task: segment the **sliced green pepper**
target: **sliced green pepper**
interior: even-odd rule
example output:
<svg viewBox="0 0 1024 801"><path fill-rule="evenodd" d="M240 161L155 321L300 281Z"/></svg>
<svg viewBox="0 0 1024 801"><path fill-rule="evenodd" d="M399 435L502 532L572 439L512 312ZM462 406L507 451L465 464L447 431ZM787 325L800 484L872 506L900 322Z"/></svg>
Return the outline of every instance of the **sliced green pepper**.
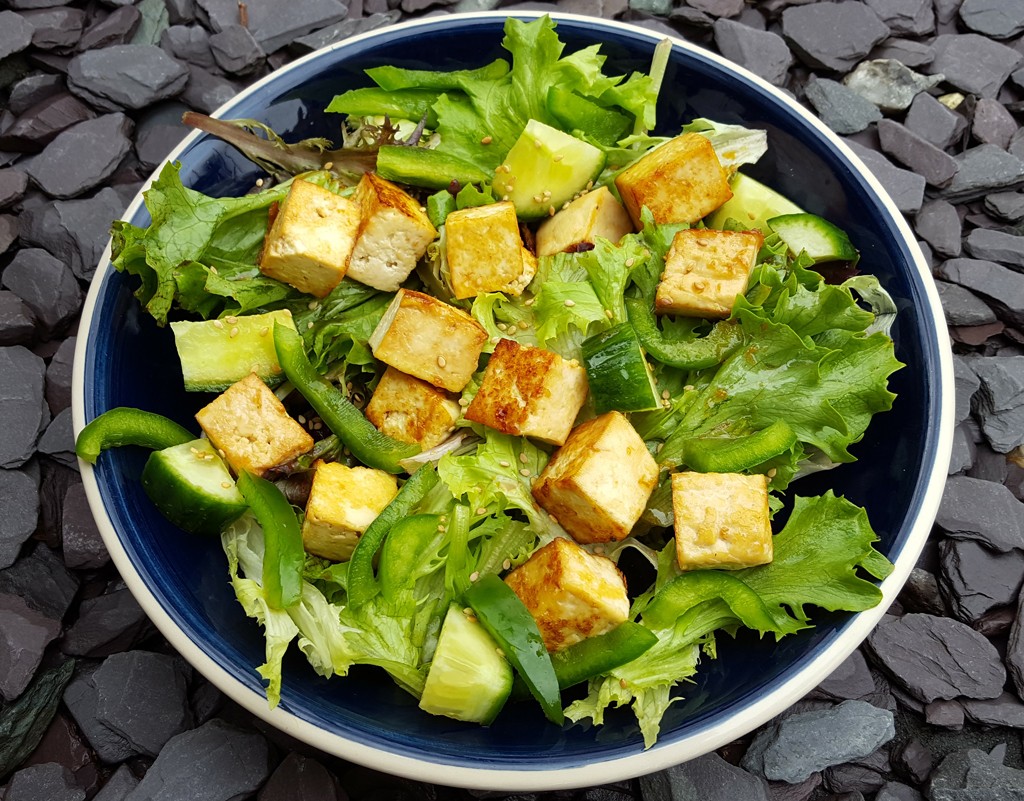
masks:
<svg viewBox="0 0 1024 801"><path fill-rule="evenodd" d="M708 473L736 473L757 466L789 450L797 441L797 435L785 421L780 419L766 428L747 436L734 439L697 438L686 441L683 446L682 458L684 463L696 471Z"/></svg>
<svg viewBox="0 0 1024 801"><path fill-rule="evenodd" d="M300 526L291 506L281 491L272 483L245 471L238 476L237 485L264 532L264 550L262 584L269 606L284 609L297 603L301 596L302 574L305 558Z"/></svg>
<svg viewBox="0 0 1024 801"><path fill-rule="evenodd" d="M349 605L356 608L373 598L381 588L374 573L373 560L379 548L394 526L411 512L437 483L438 477L436 470L429 466L423 466L406 481L390 504L377 516L360 537L348 563L346 584Z"/></svg>
<svg viewBox="0 0 1024 801"><path fill-rule="evenodd" d="M279 362L287 378L317 412L323 422L345 445L357 460L364 464L395 474L405 472L399 461L419 453L417 446L398 441L380 432L339 390L315 371L306 354L301 336L292 328L274 324L274 342Z"/></svg>
<svg viewBox="0 0 1024 801"><path fill-rule="evenodd" d="M423 552L429 542L438 536L438 528L441 516L433 514L419 514L400 520L390 531L383 543L378 569L378 574L382 593L387 601L394 602L402 589L407 589L413 587L416 568L421 562Z"/></svg>
<svg viewBox="0 0 1024 801"><path fill-rule="evenodd" d="M539 630L531 614L516 594L496 574L488 574L479 578L465 593L463 597L483 626L499 645L541 706L547 719L560 726L564 720L558 682L550 657L545 647Z"/></svg>
<svg viewBox="0 0 1024 801"><path fill-rule="evenodd" d="M657 326L655 315L646 300L639 298L626 298L625 303L628 317L645 351L666 365L683 369L702 369L719 364L743 343L742 331L737 323L730 321L721 321L715 324L708 336L688 341L672 341L665 338Z"/></svg>
<svg viewBox="0 0 1024 801"><path fill-rule="evenodd" d="M135 445L158 450L189 442L196 436L172 420L157 414L129 407L117 407L102 413L83 428L76 441L76 454L89 464L95 464L100 452L109 448L127 445Z"/></svg>
<svg viewBox="0 0 1024 801"><path fill-rule="evenodd" d="M605 633L593 636L555 652L550 657L560 688L564 689L604 674L636 659L658 642L658 637L651 630L640 624L629 621L625 621L615 628ZM512 691L513 697L519 699L529 696L529 690L521 680L517 680Z"/></svg>

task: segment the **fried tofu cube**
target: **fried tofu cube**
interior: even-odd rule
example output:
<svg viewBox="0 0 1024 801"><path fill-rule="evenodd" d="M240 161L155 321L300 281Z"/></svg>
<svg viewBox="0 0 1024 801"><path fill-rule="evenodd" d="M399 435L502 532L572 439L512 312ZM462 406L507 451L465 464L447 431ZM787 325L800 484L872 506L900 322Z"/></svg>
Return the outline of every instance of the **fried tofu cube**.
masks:
<svg viewBox="0 0 1024 801"><path fill-rule="evenodd" d="M514 205L509 200L497 203L450 212L445 221L445 247L452 288L455 298L464 299L488 292L504 292L511 295L520 295L535 275L537 266L535 257L523 244Z"/></svg>
<svg viewBox="0 0 1024 801"><path fill-rule="evenodd" d="M398 292L368 341L375 357L400 371L452 392L461 392L477 369L480 354L488 338L487 331L467 313L427 294L403 289Z"/></svg>
<svg viewBox="0 0 1024 801"><path fill-rule="evenodd" d="M354 197L361 209L361 224L357 240L349 261L347 275L357 281L383 291L395 292L408 277L437 233L419 202L397 186L373 173L365 173L359 182Z"/></svg>
<svg viewBox="0 0 1024 801"><path fill-rule="evenodd" d="M461 412L460 406L451 394L428 383L389 366L381 378L365 411L368 419L383 433L400 441L415 444L426 450L442 442L453 430Z"/></svg>
<svg viewBox="0 0 1024 801"><path fill-rule="evenodd" d="M345 277L360 225L360 209L357 203L305 180L297 179L293 183L266 237L259 267L262 273L317 297L325 297Z"/></svg>
<svg viewBox="0 0 1024 801"><path fill-rule="evenodd" d="M551 515L580 543L614 542L625 538L639 519L658 480L658 467L642 439L625 416L613 410L574 428L563 446L555 453L533 485L533 497L541 507Z"/></svg>
<svg viewBox="0 0 1024 801"><path fill-rule="evenodd" d="M665 260L665 268L656 292L655 311L660 314L674 314L686 316L723 319L729 316L736 298L745 292L763 240L762 234L758 231L733 232L708 229L689 229L677 232Z"/></svg>
<svg viewBox="0 0 1024 801"><path fill-rule="evenodd" d="M575 418L586 399L588 388L585 368L546 349L521 345L512 340L503 338L497 344L486 368L480 388L465 413L466 419L512 435L533 437L555 445L562 445L568 436Z"/></svg>
<svg viewBox="0 0 1024 801"><path fill-rule="evenodd" d="M395 497L398 490L395 477L381 470L362 467L349 467L340 463L317 461L302 530L303 546L308 553L334 561L345 561L349 559L361 535Z"/></svg>
<svg viewBox="0 0 1024 801"><path fill-rule="evenodd" d="M676 548L678 565L683 570L711 568L724 569L740 569L771 562L773 557L773 543L768 504L768 479L764 475L683 472L672 474L672 489Z"/></svg>
<svg viewBox="0 0 1024 801"><path fill-rule="evenodd" d="M551 255L569 250L583 244L593 244L598 237L617 244L621 238L634 230L632 221L625 209L607 187L602 186L575 199L539 226L536 235L537 256Z"/></svg>
<svg viewBox="0 0 1024 801"><path fill-rule="evenodd" d="M309 433L287 413L282 403L256 374L252 374L235 383L195 415L197 421L213 445L218 449L236 474L246 470L260 477L270 468L291 460L311 449L314 441Z"/></svg>
<svg viewBox="0 0 1024 801"><path fill-rule="evenodd" d="M531 555L529 559L510 573L505 580L534 617L548 652L554 652L587 638L607 632L627 620L630 606L625 578L614 563L606 557L592 554L567 538L557 537Z"/></svg>
<svg viewBox="0 0 1024 801"><path fill-rule="evenodd" d="M676 137L655 149L621 172L614 180L622 201L637 228L641 226L641 211L644 206L649 208L656 223L694 223L729 200L732 195L727 176L709 140L700 134L688 133Z"/></svg>

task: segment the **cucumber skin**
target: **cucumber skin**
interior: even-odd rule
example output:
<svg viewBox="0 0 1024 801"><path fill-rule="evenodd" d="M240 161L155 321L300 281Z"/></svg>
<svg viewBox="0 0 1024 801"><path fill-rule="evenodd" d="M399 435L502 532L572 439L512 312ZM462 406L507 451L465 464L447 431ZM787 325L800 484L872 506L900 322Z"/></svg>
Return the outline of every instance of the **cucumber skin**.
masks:
<svg viewBox="0 0 1024 801"><path fill-rule="evenodd" d="M248 507L233 481L229 491L219 485L221 481L231 481L227 468L207 440L200 439L151 453L142 471L141 483L145 492L160 512L177 527L194 534L217 535L224 526L241 516ZM216 480L218 485L214 494L197 501L188 502L182 497L190 492L197 494L208 492L200 481L196 481L180 468L192 458L197 468L208 474L200 478ZM209 455L201 461L188 450L188 456L178 457L192 447ZM218 462L223 471L215 470Z"/></svg>
<svg viewBox="0 0 1024 801"><path fill-rule="evenodd" d="M624 323L587 339L582 346L582 355L597 415L613 410L624 412L644 411L661 408L661 400L653 384L643 351L635 332L629 323Z"/></svg>
<svg viewBox="0 0 1024 801"><path fill-rule="evenodd" d="M816 215L808 213L777 215L767 221L769 227L780 236L795 257L804 251L816 263L835 261L857 261L859 254L844 231L827 220Z"/></svg>
<svg viewBox="0 0 1024 801"><path fill-rule="evenodd" d="M497 644L478 622L469 619L461 608L453 604L447 612L419 705L425 712L488 726L500 712L511 691L513 680L512 667L500 653ZM434 671L445 671L444 676Z"/></svg>
<svg viewBox="0 0 1024 801"><path fill-rule="evenodd" d="M772 233L767 223L768 219L788 214L803 213L802 209L779 192L742 173L737 173L730 182L733 197L706 217L707 228L723 229L727 219L731 218L747 229L759 229L766 235Z"/></svg>

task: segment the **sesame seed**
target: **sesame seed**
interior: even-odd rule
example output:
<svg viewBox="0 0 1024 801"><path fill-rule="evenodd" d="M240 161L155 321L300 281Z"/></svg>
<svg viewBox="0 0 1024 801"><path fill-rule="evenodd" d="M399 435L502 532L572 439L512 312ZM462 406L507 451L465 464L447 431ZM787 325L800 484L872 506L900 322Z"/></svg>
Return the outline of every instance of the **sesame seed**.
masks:
<svg viewBox="0 0 1024 801"><path fill-rule="evenodd" d="M594 184L592 180L589 180L586 185L586 189L588 190L592 189Z"/></svg>
<svg viewBox="0 0 1024 801"><path fill-rule="evenodd" d="M307 421L307 419L302 415L297 416L297 420L300 424L305 425Z"/></svg>
<svg viewBox="0 0 1024 801"><path fill-rule="evenodd" d="M506 468L510 466L510 462L506 460L501 460L500 462L499 460L499 465L504 468Z"/></svg>
<svg viewBox="0 0 1024 801"><path fill-rule="evenodd" d="M766 473L767 477L771 479L773 479L777 474L777 469L773 467L769 469Z"/></svg>
<svg viewBox="0 0 1024 801"><path fill-rule="evenodd" d="M563 304L567 307L574 307L576 304L574 300L570 299L566 299Z"/></svg>
<svg viewBox="0 0 1024 801"><path fill-rule="evenodd" d="M556 210L553 206L549 205L548 210L548 216L552 217L556 214Z"/></svg>
<svg viewBox="0 0 1024 801"><path fill-rule="evenodd" d="M311 330L314 326L314 323L311 321L310 320L307 324L307 330Z"/></svg>
<svg viewBox="0 0 1024 801"><path fill-rule="evenodd" d="M605 551L605 549L603 545L599 544L594 547L594 552L599 555L603 555Z"/></svg>
<svg viewBox="0 0 1024 801"><path fill-rule="evenodd" d="M664 449L665 443L663 442L659 442L656 447L656 452L659 453Z"/></svg>
<svg viewBox="0 0 1024 801"><path fill-rule="evenodd" d="M506 330L510 334L515 334L518 330L516 325L514 324L509 324Z"/></svg>
<svg viewBox="0 0 1024 801"><path fill-rule="evenodd" d="M542 195L538 194L534 195L532 199L535 203L540 204L543 200L543 199Z"/></svg>
<svg viewBox="0 0 1024 801"><path fill-rule="evenodd" d="M217 451L218 455L222 458L226 458L226 454L224 450L218 447Z"/></svg>
<svg viewBox="0 0 1024 801"><path fill-rule="evenodd" d="M688 384L683 387L684 391L691 391L695 389L696 388L692 385Z"/></svg>
<svg viewBox="0 0 1024 801"><path fill-rule="evenodd" d="M506 331L508 328L507 324L503 323L497 323L497 328L502 331Z"/></svg>
<svg viewBox="0 0 1024 801"><path fill-rule="evenodd" d="M232 486L230 482L226 481L222 481L224 482L221 482L221 487L225 489L229 489Z"/></svg>
<svg viewBox="0 0 1024 801"><path fill-rule="evenodd" d="M223 329L224 325L222 321L218 320L214 320L213 322L213 326L218 329Z"/></svg>
<svg viewBox="0 0 1024 801"><path fill-rule="evenodd" d="M549 190L544 190L542 193L542 197L545 201L550 199L551 195L551 191Z"/></svg>
<svg viewBox="0 0 1024 801"><path fill-rule="evenodd" d="M215 274L219 275L219 272L215 266L210 266L210 271Z"/></svg>
<svg viewBox="0 0 1024 801"><path fill-rule="evenodd" d="M535 139L534 143L536 148L540 149L544 146L540 139Z"/></svg>
<svg viewBox="0 0 1024 801"><path fill-rule="evenodd" d="M560 153L559 154L555 154L552 159L555 162L559 162L563 160L564 156L564 154Z"/></svg>
<svg viewBox="0 0 1024 801"><path fill-rule="evenodd" d="M526 299L525 304L527 306L532 306L535 302L535 298L530 298Z"/></svg>
<svg viewBox="0 0 1024 801"><path fill-rule="evenodd" d="M503 569L508 570L511 566L511 562L509 559L505 559L502 564Z"/></svg>
<svg viewBox="0 0 1024 801"><path fill-rule="evenodd" d="M462 610L465 615L468 616L473 616L474 613L472 608L467 606Z"/></svg>
<svg viewBox="0 0 1024 801"><path fill-rule="evenodd" d="M528 468L523 468L519 470L520 475L525 476L523 477L528 477L530 476L530 472Z"/></svg>
<svg viewBox="0 0 1024 801"><path fill-rule="evenodd" d="M458 402L460 406L464 408L469 406L471 404L470 403L469 399L465 398L460 398Z"/></svg>
<svg viewBox="0 0 1024 801"><path fill-rule="evenodd" d="M523 464L526 464L529 460L526 454L524 453L520 453L518 459L519 457L519 461Z"/></svg>
<svg viewBox="0 0 1024 801"><path fill-rule="evenodd" d="M608 319L612 319L614 315L613 316L613 312L609 309L605 309L605 315Z"/></svg>
<svg viewBox="0 0 1024 801"><path fill-rule="evenodd" d="M620 678L619 685L620 683L620 688L625 689L628 687L628 683L626 679L622 678Z"/></svg>
<svg viewBox="0 0 1024 801"><path fill-rule="evenodd" d="M443 525L438 525L437 527L437 531L441 533L447 532L446 531L446 527Z"/></svg>
<svg viewBox="0 0 1024 801"><path fill-rule="evenodd" d="M661 397L666 400L668 400L671 396L670 392L667 390L663 390L661 394Z"/></svg>
<svg viewBox="0 0 1024 801"><path fill-rule="evenodd" d="M484 145L490 145L493 141L493 137L490 135L485 135L479 142Z"/></svg>
<svg viewBox="0 0 1024 801"><path fill-rule="evenodd" d="M309 310L316 310L319 306L319 302L315 300L314 300L310 302L309 301L308 306L307 306Z"/></svg>
<svg viewBox="0 0 1024 801"><path fill-rule="evenodd" d="M260 178L256 179L255 184L258 187L262 187L265 183L263 178Z"/></svg>
<svg viewBox="0 0 1024 801"><path fill-rule="evenodd" d="M482 516L487 514L487 508L485 507L478 507L476 510L476 515L478 516Z"/></svg>
<svg viewBox="0 0 1024 801"><path fill-rule="evenodd" d="M493 336L489 340L491 344L497 344L500 340L501 338L497 336Z"/></svg>
<svg viewBox="0 0 1024 801"><path fill-rule="evenodd" d="M440 523L447 523L448 521L448 516L447 515L443 515L439 516Z"/></svg>
<svg viewBox="0 0 1024 801"><path fill-rule="evenodd" d="M549 515L549 517L552 523L556 525L558 524L558 519L553 515Z"/></svg>
<svg viewBox="0 0 1024 801"><path fill-rule="evenodd" d="M312 429L315 431L320 431L323 427L323 423L319 421L317 421L312 425Z"/></svg>
<svg viewBox="0 0 1024 801"><path fill-rule="evenodd" d="M332 161L328 161L323 165L325 170L330 170L332 169L334 165Z"/></svg>
<svg viewBox="0 0 1024 801"><path fill-rule="evenodd" d="M427 211L426 207L422 206L420 206L420 210L422 213L426 213Z"/></svg>
<svg viewBox="0 0 1024 801"><path fill-rule="evenodd" d="M229 335L230 338L234 338L238 336L239 332L239 330L237 326L233 326L230 330Z"/></svg>
<svg viewBox="0 0 1024 801"><path fill-rule="evenodd" d="M480 574L479 571L474 571L470 576L470 580L471 582L475 582L480 578Z"/></svg>
<svg viewBox="0 0 1024 801"><path fill-rule="evenodd" d="M508 201L510 200L510 196L508 194L505 194L501 196L503 201Z"/></svg>
<svg viewBox="0 0 1024 801"><path fill-rule="evenodd" d="M266 336L269 332L269 327L265 326L260 329L259 334L260 337Z"/></svg>
<svg viewBox="0 0 1024 801"><path fill-rule="evenodd" d="M238 322L238 318L234 316L226 316L225 321L229 324L233 325Z"/></svg>
<svg viewBox="0 0 1024 801"><path fill-rule="evenodd" d="M633 266L636 260L632 257L630 257L626 259L624 263L627 268L629 268Z"/></svg>
<svg viewBox="0 0 1024 801"><path fill-rule="evenodd" d="M442 356L438 356L437 359L437 365L441 368L447 367L446 366L447 362L445 358Z"/></svg>

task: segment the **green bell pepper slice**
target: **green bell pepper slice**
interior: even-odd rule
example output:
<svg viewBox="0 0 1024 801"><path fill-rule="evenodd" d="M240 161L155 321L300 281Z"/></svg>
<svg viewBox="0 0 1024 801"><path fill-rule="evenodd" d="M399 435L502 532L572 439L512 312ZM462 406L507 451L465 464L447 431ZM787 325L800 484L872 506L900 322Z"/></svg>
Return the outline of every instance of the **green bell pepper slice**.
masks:
<svg viewBox="0 0 1024 801"><path fill-rule="evenodd" d="M665 364L676 368L693 370L702 369L721 363L743 343L743 335L738 323L726 320L716 323L709 334L702 338L686 341L667 340L658 328L655 316L647 301L641 298L625 298L625 304L628 317L645 351L651 356Z"/></svg>
<svg viewBox="0 0 1024 801"><path fill-rule="evenodd" d="M757 466L787 451L797 443L797 435L785 421L780 419L763 429L747 436L734 439L697 438L686 441L683 446L682 458L684 463L694 470L706 473L737 473Z"/></svg>
<svg viewBox="0 0 1024 801"><path fill-rule="evenodd" d="M302 573L305 561L305 555L299 523L294 511L282 492L271 482L244 471L238 477L237 486L263 530L264 536L264 550L262 584L268 604L273 608L284 609L293 605L301 599Z"/></svg>
<svg viewBox="0 0 1024 801"><path fill-rule="evenodd" d="M136 445L156 450L160 450L195 440L195 435L175 422L161 415L129 407L116 407L99 415L83 428L76 441L76 452L79 457L93 465L102 451L112 447Z"/></svg>

